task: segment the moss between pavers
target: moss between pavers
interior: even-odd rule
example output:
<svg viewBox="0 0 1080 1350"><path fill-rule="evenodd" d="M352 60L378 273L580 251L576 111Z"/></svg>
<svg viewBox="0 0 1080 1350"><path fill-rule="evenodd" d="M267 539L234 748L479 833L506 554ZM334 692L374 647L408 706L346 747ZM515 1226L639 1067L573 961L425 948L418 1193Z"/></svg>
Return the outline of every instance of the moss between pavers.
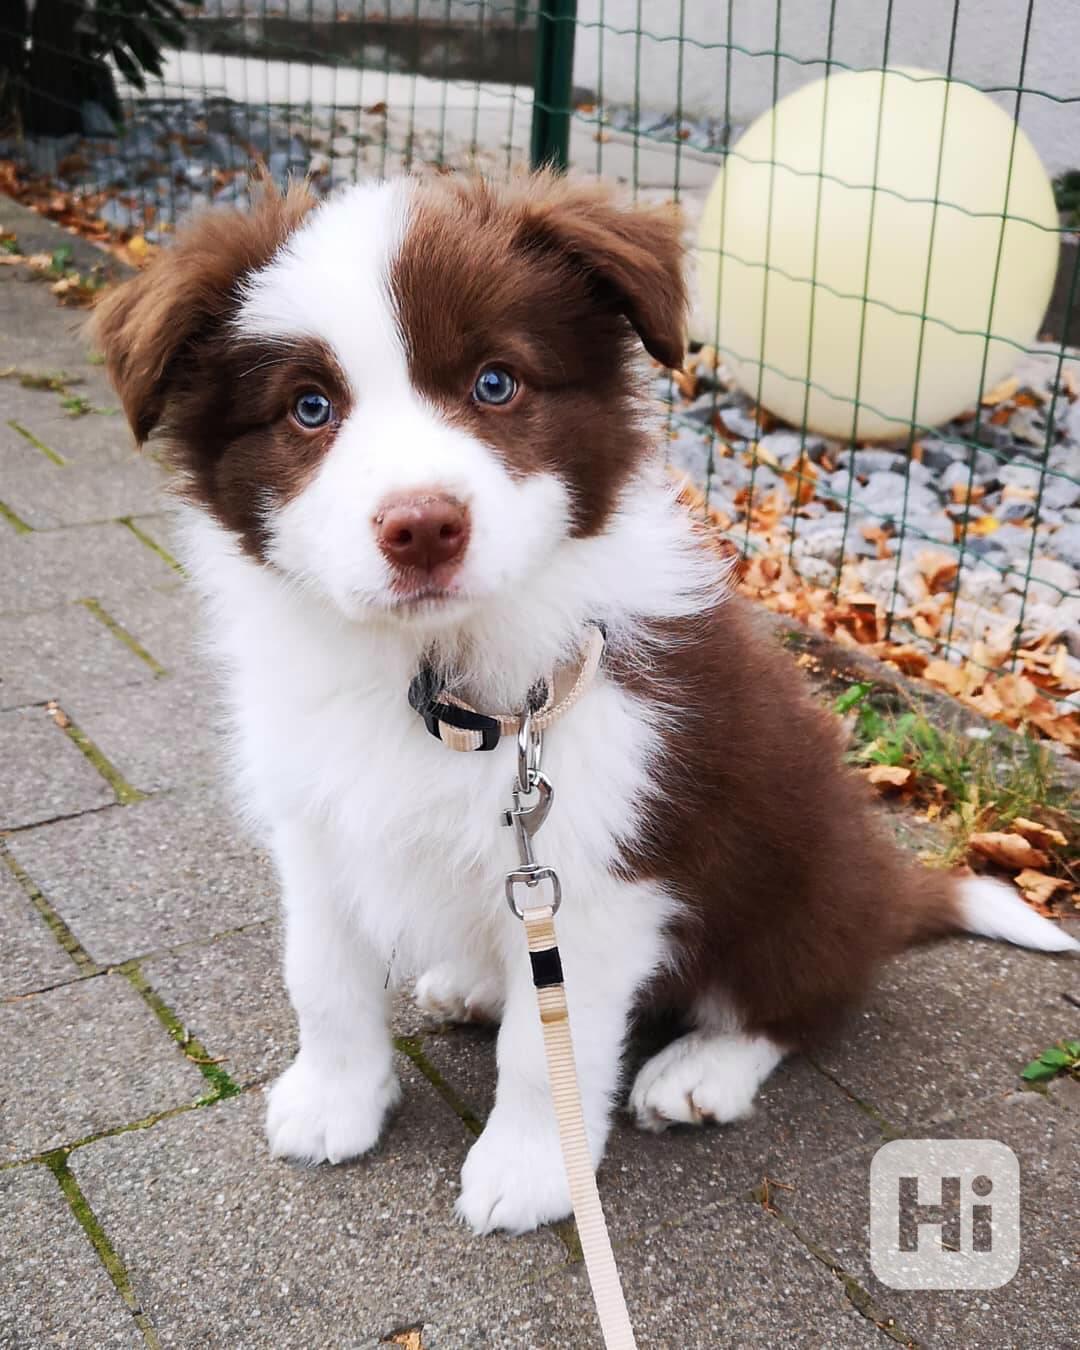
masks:
<svg viewBox="0 0 1080 1350"><path fill-rule="evenodd" d="M9 869L33 906L47 925L59 944L84 975L100 974L101 968L93 960L63 919L53 908L30 876L6 848L0 845L0 859Z"/></svg>
<svg viewBox="0 0 1080 1350"><path fill-rule="evenodd" d="M147 795L129 783L98 747L58 704L52 702L48 707L54 722L76 746L113 790L118 804L126 806L145 800Z"/></svg>
<svg viewBox="0 0 1080 1350"><path fill-rule="evenodd" d="M163 1025L187 1059L195 1065L212 1088L212 1095L204 1100L204 1104L240 1095L241 1089L202 1044L200 1040L191 1034L176 1014L153 988L141 970L138 962L132 961L116 967L116 971L124 976Z"/></svg>
<svg viewBox="0 0 1080 1350"><path fill-rule="evenodd" d="M450 1107L473 1136L479 1136L483 1128L483 1121L458 1095L438 1070L427 1058L422 1049L422 1038L418 1036L397 1036L392 1040L396 1049L407 1057Z"/></svg>
<svg viewBox="0 0 1080 1350"><path fill-rule="evenodd" d="M45 1156L43 1162L53 1174L76 1220L82 1228L120 1295L131 1311L147 1344L157 1350L160 1344L151 1324L139 1305L125 1266L110 1242L101 1224L67 1165L67 1150L59 1149Z"/></svg>
<svg viewBox="0 0 1080 1350"><path fill-rule="evenodd" d="M32 432L14 419L10 419L7 425L25 439L30 445L41 453L57 466L64 467L67 462L64 457L43 442Z"/></svg>
<svg viewBox="0 0 1080 1350"><path fill-rule="evenodd" d="M766 1183L749 1192L745 1199L761 1206L771 1219L783 1225L802 1245L811 1256L822 1265L843 1285L846 1297L854 1309L887 1336L909 1350L918 1350L919 1342L880 1308L869 1291L844 1267L840 1260L804 1233L792 1219L775 1205Z"/></svg>
<svg viewBox="0 0 1080 1350"><path fill-rule="evenodd" d="M811 1067L825 1078L847 1097L855 1106L872 1120L880 1131L883 1142L888 1142L895 1139L905 1137L903 1130L893 1126L874 1105L855 1094L842 1082L814 1059L811 1054L804 1051L802 1056Z"/></svg>
<svg viewBox="0 0 1080 1350"><path fill-rule="evenodd" d="M157 677L165 676L168 672L127 629L108 613L96 598L88 597L77 601L115 637L150 668Z"/></svg>
<svg viewBox="0 0 1080 1350"><path fill-rule="evenodd" d="M182 576L187 576L185 570L178 560L174 557L159 543L139 527L131 517L120 517L117 522L123 525L146 547L156 554L174 570Z"/></svg>
<svg viewBox="0 0 1080 1350"><path fill-rule="evenodd" d="M18 515L10 506L0 500L0 516L7 521L18 534L24 534L32 532L32 527L24 521Z"/></svg>

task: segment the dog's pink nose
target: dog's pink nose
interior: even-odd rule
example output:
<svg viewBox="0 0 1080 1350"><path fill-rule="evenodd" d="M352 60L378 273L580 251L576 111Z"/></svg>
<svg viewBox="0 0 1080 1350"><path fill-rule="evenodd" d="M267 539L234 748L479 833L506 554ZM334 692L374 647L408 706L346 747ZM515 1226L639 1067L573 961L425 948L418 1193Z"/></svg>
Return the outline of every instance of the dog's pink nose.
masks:
<svg viewBox="0 0 1080 1350"><path fill-rule="evenodd" d="M425 494L394 499L385 502L374 519L378 547L390 563L399 569L413 569L431 572L440 564L450 563L463 555L469 534L469 515L464 505L445 494Z"/></svg>

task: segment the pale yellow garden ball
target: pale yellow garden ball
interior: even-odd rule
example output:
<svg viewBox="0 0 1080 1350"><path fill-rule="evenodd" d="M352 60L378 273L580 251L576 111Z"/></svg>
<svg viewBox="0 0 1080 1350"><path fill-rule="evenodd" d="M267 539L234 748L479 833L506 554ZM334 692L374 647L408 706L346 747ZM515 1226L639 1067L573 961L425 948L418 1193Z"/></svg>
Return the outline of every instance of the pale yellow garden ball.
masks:
<svg viewBox="0 0 1080 1350"><path fill-rule="evenodd" d="M886 439L906 434L912 421L934 427L977 403L985 354L985 389L1005 378L1020 355L1015 346L1035 338L1051 293L1058 256L1058 220L1049 179L1030 141L986 94L926 71L896 67L887 71L843 72L799 89L756 120L734 147L708 198L698 237L699 338L717 344L740 386L773 413L798 426L805 419L810 429L839 438Z"/></svg>

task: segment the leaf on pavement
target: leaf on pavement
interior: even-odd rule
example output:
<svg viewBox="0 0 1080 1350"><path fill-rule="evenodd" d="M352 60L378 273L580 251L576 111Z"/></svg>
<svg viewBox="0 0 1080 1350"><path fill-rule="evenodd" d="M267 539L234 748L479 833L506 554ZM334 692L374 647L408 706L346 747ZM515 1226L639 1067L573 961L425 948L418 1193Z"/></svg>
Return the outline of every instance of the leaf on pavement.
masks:
<svg viewBox="0 0 1080 1350"><path fill-rule="evenodd" d="M864 772L868 781L881 792L897 791L909 785L912 781L913 771L909 768L897 765L875 764L868 767Z"/></svg>
<svg viewBox="0 0 1080 1350"><path fill-rule="evenodd" d="M1010 829L1020 834L1036 847L1045 849L1052 847L1064 848L1067 844L1066 836L1059 830L1036 821L1017 816L1010 823Z"/></svg>
<svg viewBox="0 0 1080 1350"><path fill-rule="evenodd" d="M970 849L990 861L1008 870L1015 871L1044 868L1050 860L1047 854L1034 847L1022 834L1005 831L974 832L969 839Z"/></svg>
<svg viewBox="0 0 1080 1350"><path fill-rule="evenodd" d="M1066 893L1071 889L1071 884L1066 878L1053 876L1034 869L1026 868L1015 877L1015 882L1027 901L1043 907L1060 891Z"/></svg>

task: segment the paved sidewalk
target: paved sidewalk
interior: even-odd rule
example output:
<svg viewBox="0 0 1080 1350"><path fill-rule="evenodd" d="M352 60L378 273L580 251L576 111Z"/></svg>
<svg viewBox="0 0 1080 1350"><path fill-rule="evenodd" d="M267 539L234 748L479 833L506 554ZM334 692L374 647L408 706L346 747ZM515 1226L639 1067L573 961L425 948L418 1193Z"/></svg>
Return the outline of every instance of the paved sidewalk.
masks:
<svg viewBox="0 0 1080 1350"><path fill-rule="evenodd" d="M212 687L192 653L193 605L172 559L154 463L133 453L121 417L108 411L68 417L58 393L0 379L0 1032L5 1062L0 1085L0 1346L370 1347L391 1337L415 1347L584 1347L599 1344L588 1289L569 1224L516 1239L472 1237L452 1219L459 1167L493 1097L493 1041L487 1033L430 1026L403 1000L396 1025L405 1103L377 1154L352 1166L303 1170L269 1159L261 1132L265 1086L289 1061L296 1035L279 976L274 887L266 861L236 830L217 783ZM1059 1081L1046 1092L1020 1091L1019 1068L1057 1038L1077 1034L1080 964L959 940L913 953L889 970L865 1015L815 1062L791 1061L771 1079L753 1119L728 1129L646 1136L620 1122L600 1182L641 1347L816 1346L1064 1347L1077 1344L1080 1084ZM899 1136L999 1138L1018 1154L1022 1181L1022 1265L1011 1285L993 1292L897 1292L877 1282L868 1264L867 1209L869 1162L883 1141ZM0 364L34 376L63 370L95 410L117 406L74 328L81 316L58 308L43 284L10 267L0 269Z"/></svg>

